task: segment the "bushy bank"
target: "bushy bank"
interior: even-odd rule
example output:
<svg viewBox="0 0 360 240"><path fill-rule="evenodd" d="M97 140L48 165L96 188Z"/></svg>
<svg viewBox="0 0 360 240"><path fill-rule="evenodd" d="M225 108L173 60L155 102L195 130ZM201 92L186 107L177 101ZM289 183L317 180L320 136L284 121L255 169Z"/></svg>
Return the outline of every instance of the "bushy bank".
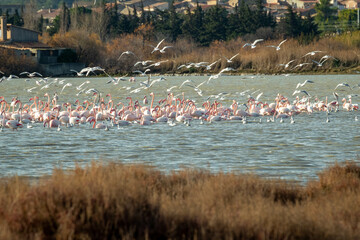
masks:
<svg viewBox="0 0 360 240"><path fill-rule="evenodd" d="M153 48L149 45L156 45L161 39L149 41L143 39L141 35L129 34L107 42L102 42L98 36L93 34L74 32L69 32L63 35L56 35L52 37L44 37L43 41L53 46L68 47L75 48L79 56L79 60L91 66L103 66L110 74L119 74L132 73L132 71L146 68L140 64L133 66L140 60L167 61L155 67L151 68L153 73L211 73L216 73L226 67L233 67L237 73L264 73L268 74L281 73L308 73L312 72L323 73L351 73L358 68L360 60L360 32L354 32L337 36L329 36L304 46L295 39L288 39L281 47L279 51L268 45L278 45L283 39L259 42L256 48L252 49L248 47L243 48L245 41L240 38L228 41L215 41L208 47L198 47L195 43L185 39L180 39L174 43L169 42L165 39L161 46L172 45L163 54L158 52L152 53ZM183 64L203 62L211 63L217 61L209 71L204 67L178 68ZM325 55L332 56L321 67L311 60L319 61ZM240 54L229 64L225 58L234 56L236 52ZM125 51L130 51L135 54L124 55L119 59L120 54ZM322 51L314 55L303 56L314 50ZM287 63L291 60L296 60L287 67L279 65ZM294 67L302 63L310 63L299 67Z"/></svg>
<svg viewBox="0 0 360 240"><path fill-rule="evenodd" d="M57 170L50 176L39 179L36 183L16 177L2 180L0 186L0 239L7 239L360 239L359 225L360 207L360 166L352 162L336 164L321 172L318 179L307 183L306 186L281 180L270 180L251 175L242 175L230 173L220 173L216 174L201 170L187 170L165 174L155 169L146 166L113 164L104 165L95 163L85 168L77 167L74 171L68 172Z"/></svg>
<svg viewBox="0 0 360 240"><path fill-rule="evenodd" d="M317 73L321 74L328 73L353 73L360 70L360 31L336 36L325 37L305 46L295 39L287 39L279 51L269 45L278 45L284 39L263 41L258 43L256 48L252 49L248 47L243 48L245 41L240 38L228 41L215 41L208 47L200 47L190 40L180 39L175 42L169 42L166 38L161 46L172 46L163 53L157 52L151 53L153 49L150 45L156 45L161 38L148 41L139 34L129 34L107 41L102 41L98 35L82 31L71 31L62 35L58 34L53 36L43 35L41 41L53 47L62 47L74 49L77 55L77 61L82 62L87 66L100 66L113 75L134 75L135 70L143 71L148 67L141 64L134 66L138 61L153 60L147 65L162 61L160 65L151 67L151 73L164 74L214 74L227 67L235 69L231 74L250 73L275 74L290 73ZM4 50L0 58L0 71L5 72L5 75L16 74L25 71L41 70L37 68L36 63L28 60L25 56L19 57L14 56L9 50ZM198 63L205 62L202 67L178 67L192 63ZM313 61L319 61L325 55L332 56L320 66ZM303 56L314 50L322 51L312 55ZM230 63L225 60L239 53ZM135 54L124 54L120 59L119 56L126 51L130 51ZM295 60L287 68L283 66L291 60ZM213 64L210 69L206 69L205 65Z"/></svg>

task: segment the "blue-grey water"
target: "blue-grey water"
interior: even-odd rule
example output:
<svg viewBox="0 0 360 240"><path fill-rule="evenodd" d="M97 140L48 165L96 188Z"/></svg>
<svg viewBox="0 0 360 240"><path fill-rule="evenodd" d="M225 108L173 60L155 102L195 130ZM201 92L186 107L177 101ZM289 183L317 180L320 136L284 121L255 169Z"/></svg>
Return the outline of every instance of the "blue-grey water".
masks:
<svg viewBox="0 0 360 240"><path fill-rule="evenodd" d="M261 176L304 181L316 177L317 173L333 163L349 160L359 160L360 146L360 122L354 120L356 115L360 116L360 111L348 112L342 110L329 114L330 122L326 122L326 112L315 112L311 115L303 114L295 116L295 124L291 124L288 118L283 122L267 123L265 117L253 119L247 125L239 121L225 121L201 125L198 120L191 121L191 126L180 124L173 126L158 123L148 126L133 125L119 129L115 127L107 131L94 129L88 124L70 128L63 127L59 133L56 129L44 128L42 124L35 124L29 129L25 127L16 131L5 129L0 134L0 176L11 176L15 175L36 177L51 173L55 167L70 169L74 168L76 164L85 165L94 161L106 162L111 161L126 163L146 163L166 171L170 171L185 168L201 168L216 172L220 171L246 173L251 172ZM278 92L292 99L296 84L309 79L315 82L302 87L313 97L322 100L327 96L330 101L334 100L333 93L337 84L344 82L354 86L360 83L360 75L294 75L286 76L249 75L245 76L222 76L202 85L203 96L199 96L192 88L184 85L180 90L177 86L171 90L176 94L185 93L185 98L194 99L199 107L211 95L210 101L218 100L228 107L234 99L240 103L245 103L249 95L256 96L263 91L260 101L273 102ZM68 102L73 103L77 100L94 99L91 94L78 94L76 87L88 79L90 84L83 84L88 88L95 88L104 95L110 92L115 102L129 103L126 97L130 96L135 100L141 100L151 92L155 92L155 102L166 97L168 88L179 85L185 80L190 79L196 85L209 78L209 76L166 76L167 80L154 84L151 88L135 93L129 92L139 87L139 82L146 79L138 77L136 82L120 81L118 85L106 84L109 78L66 78L63 84L59 84L60 78L48 87L41 89L45 85L37 86L34 79L27 81L21 78L0 83L0 96L4 96L7 101L16 96L25 104L31 96L39 96L41 100L48 101L43 93L59 93L59 103ZM335 90L341 99L351 94L353 103L360 104L360 88L339 87ZM60 95L65 83L72 83L72 86L66 87ZM31 93L26 90L35 87Z"/></svg>

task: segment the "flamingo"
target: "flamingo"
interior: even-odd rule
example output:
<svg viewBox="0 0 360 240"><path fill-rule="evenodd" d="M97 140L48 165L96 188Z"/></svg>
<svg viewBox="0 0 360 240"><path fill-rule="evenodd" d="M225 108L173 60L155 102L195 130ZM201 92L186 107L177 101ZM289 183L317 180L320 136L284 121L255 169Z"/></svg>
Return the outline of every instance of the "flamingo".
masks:
<svg viewBox="0 0 360 240"><path fill-rule="evenodd" d="M89 124L93 123L93 128L100 129L108 129L108 126L102 123L97 123L96 119L91 119L89 123L91 123Z"/></svg>
<svg viewBox="0 0 360 240"><path fill-rule="evenodd" d="M21 128L24 126L16 120L10 120L8 121L7 121L5 125L9 128L11 128L13 130L18 130L16 129Z"/></svg>

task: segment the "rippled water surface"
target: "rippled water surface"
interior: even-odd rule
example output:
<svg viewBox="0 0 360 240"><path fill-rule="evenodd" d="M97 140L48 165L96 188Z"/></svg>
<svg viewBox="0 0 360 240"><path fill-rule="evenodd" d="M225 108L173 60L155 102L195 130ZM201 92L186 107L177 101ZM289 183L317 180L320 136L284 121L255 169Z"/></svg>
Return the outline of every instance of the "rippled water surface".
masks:
<svg viewBox="0 0 360 240"><path fill-rule="evenodd" d="M77 164L86 164L92 161L113 161L125 163L147 163L166 171L180 169L186 167L204 168L214 172L222 171L251 172L264 176L277 177L305 181L310 178L316 177L316 173L337 161L359 160L360 144L360 122L353 120L360 112L347 112L341 111L329 115L330 122L326 124L326 113L320 112L297 115L294 124L290 124L288 119L283 122L268 123L265 118L250 119L248 124L232 121L226 121L201 125L198 120L191 121L191 127L180 123L173 127L166 124L154 124L150 126L141 126L136 124L118 129L113 127L108 131L94 129L88 124L70 128L64 128L59 132L54 129L44 128L42 124L34 124L32 129L23 128L16 132L6 129L0 133L0 176L20 175L27 176L39 176L51 173L55 166L70 169ZM306 85L303 89L324 101L326 96L333 101L332 94L336 85L345 82L352 86L360 83L360 77L356 75L287 76L222 76L202 86L204 96L199 96L193 89L187 86L172 89L175 95L184 92L186 98L194 99L199 107L209 96L224 92L220 97L210 97L211 102L216 99L228 107L234 99L241 103L246 102L249 94L255 97L262 92L261 101L273 102L278 92L294 100L292 95L298 82L310 79L316 83ZM208 76L194 76L188 77L170 76L166 81L155 84L149 89L130 94L129 91L139 87L139 82L146 79L138 77L136 82L121 82L117 85L107 84L108 78L67 78L65 83L71 82L73 86L67 87L59 97L59 103L68 102L73 103L77 100L94 99L91 95L80 94L76 97L76 87L88 79L91 83L83 86L97 88L104 96L110 92L116 103L120 101L127 104L126 96L130 96L135 100L141 100L151 92L155 92L155 102L166 97L168 87L179 85L185 80L190 79L196 85L209 78ZM42 100L48 101L43 95L47 92L51 95L55 92L60 93L64 85L55 83L46 88L37 87L30 93L25 90L37 86L34 80L17 79L10 81L6 81L0 84L0 95L9 101L17 95L24 103L37 94ZM342 99L352 93L353 103L360 103L359 88L352 89L341 87L335 90Z"/></svg>

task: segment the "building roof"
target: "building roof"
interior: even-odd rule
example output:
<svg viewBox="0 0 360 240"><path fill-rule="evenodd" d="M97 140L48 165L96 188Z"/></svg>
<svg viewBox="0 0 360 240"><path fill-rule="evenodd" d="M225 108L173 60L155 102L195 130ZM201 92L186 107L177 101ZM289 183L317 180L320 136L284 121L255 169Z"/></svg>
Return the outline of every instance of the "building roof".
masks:
<svg viewBox="0 0 360 240"><path fill-rule="evenodd" d="M130 1L126 1L122 3L127 6L131 6L134 5L136 7L140 7L141 5L141 1L144 7L146 7L159 1L155 0L132 0Z"/></svg>
<svg viewBox="0 0 360 240"><path fill-rule="evenodd" d="M33 33L42 34L38 31L37 31L29 29L14 25L10 24L7 24L8 27L21 29L21 30L26 31L35 32Z"/></svg>
<svg viewBox="0 0 360 240"><path fill-rule="evenodd" d="M148 6L147 7L154 10L160 7L165 8L163 7L168 8L169 5L168 2L157 2Z"/></svg>
<svg viewBox="0 0 360 240"><path fill-rule="evenodd" d="M51 20L55 18L56 16L60 14L61 10L62 9L41 9L37 11L37 15L40 16L42 15L44 19L51 19Z"/></svg>

